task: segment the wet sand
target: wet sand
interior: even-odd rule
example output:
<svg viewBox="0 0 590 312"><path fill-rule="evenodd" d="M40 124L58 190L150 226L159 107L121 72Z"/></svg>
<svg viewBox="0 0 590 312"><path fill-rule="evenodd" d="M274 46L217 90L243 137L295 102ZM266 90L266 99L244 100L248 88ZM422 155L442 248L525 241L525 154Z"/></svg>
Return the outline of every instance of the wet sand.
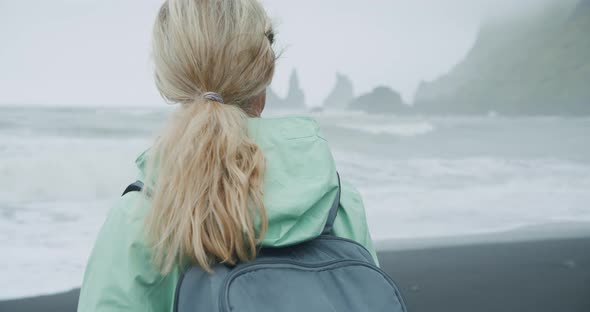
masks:
<svg viewBox="0 0 590 312"><path fill-rule="evenodd" d="M576 238L556 240L474 245L406 251L394 251L381 253L380 258L386 271L395 279L403 294L410 312L439 312L443 311L464 312L505 311L524 312L530 311L543 312L590 312L590 238Z"/></svg>

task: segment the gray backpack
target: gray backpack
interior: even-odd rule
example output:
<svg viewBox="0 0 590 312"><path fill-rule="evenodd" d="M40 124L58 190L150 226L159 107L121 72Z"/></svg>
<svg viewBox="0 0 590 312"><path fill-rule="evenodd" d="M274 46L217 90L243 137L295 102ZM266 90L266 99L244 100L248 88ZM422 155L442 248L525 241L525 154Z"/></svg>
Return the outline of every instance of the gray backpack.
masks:
<svg viewBox="0 0 590 312"><path fill-rule="evenodd" d="M210 312L214 311L227 312L325 312L329 311L348 312L378 312L382 311L399 312L407 311L400 292L392 279L383 271L376 266L370 252L357 242L331 235L340 200L340 188L331 209L322 235L310 241L289 247L261 249L256 260L231 267L220 264L212 266L214 273L209 274L197 266L190 268L181 278L176 289L174 312ZM141 190L141 185L133 184L126 191Z"/></svg>

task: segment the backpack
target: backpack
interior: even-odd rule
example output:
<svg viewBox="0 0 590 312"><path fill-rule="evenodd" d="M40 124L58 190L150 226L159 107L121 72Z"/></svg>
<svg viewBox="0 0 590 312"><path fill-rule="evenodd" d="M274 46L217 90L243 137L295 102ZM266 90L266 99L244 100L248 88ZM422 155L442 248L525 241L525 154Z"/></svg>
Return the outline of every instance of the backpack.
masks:
<svg viewBox="0 0 590 312"><path fill-rule="evenodd" d="M206 311L235 312L325 312L329 311L348 312L379 312L383 311L396 312L406 312L405 303L395 283L386 273L376 266L372 257L368 250L357 242L332 235L332 230L340 202L340 184L336 198L331 208L322 234L316 238L293 246L284 247L262 248L255 260L231 267L221 264L212 265L213 274L208 273L197 266L191 267L180 277L175 294L174 312L201 312ZM128 187L123 194L133 191L141 191L144 184L138 181Z"/></svg>

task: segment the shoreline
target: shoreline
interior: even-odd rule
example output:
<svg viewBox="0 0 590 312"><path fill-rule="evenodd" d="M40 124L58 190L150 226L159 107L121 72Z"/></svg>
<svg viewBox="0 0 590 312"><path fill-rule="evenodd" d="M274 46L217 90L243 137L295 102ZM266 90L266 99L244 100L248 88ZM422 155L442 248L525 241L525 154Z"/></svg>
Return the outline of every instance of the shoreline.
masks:
<svg viewBox="0 0 590 312"><path fill-rule="evenodd" d="M376 249L383 252L394 251L402 251L417 250L431 248L440 248L464 246L506 243L520 243L545 240L558 240L576 238L590 237L590 221L565 221L561 222L555 222L533 225L526 225L503 231L456 235L450 236L424 237L413 237L401 238L379 239L374 240L374 244Z"/></svg>
<svg viewBox="0 0 590 312"><path fill-rule="evenodd" d="M493 311L544 312L554 311L583 312L590 311L590 223L563 223L528 227L513 231L464 237L393 240L376 242L382 268L391 275L404 295L409 312L445 311L462 312ZM0 301L0 311L21 311L26 312L49 311L72 312L76 310L79 288L60 294Z"/></svg>

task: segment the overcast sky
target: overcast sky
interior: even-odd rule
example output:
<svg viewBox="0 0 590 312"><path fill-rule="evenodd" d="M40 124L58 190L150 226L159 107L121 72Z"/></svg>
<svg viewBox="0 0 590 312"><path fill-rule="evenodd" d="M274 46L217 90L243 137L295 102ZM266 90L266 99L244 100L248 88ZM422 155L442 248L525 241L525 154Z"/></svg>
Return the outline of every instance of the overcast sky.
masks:
<svg viewBox="0 0 590 312"><path fill-rule="evenodd" d="M321 104L334 85L336 71L352 78L356 94L364 93L379 85L386 85L400 91L406 100L410 101L420 80L430 80L448 71L465 56L475 39L479 25L488 15L500 15L529 10L532 5L542 0L352 0L264 0L278 32L278 49L284 51L272 86L280 94L285 94L290 73L296 67L310 106ZM150 39L152 23L162 0L0 0L0 104L69 105L163 105L153 84L150 57Z"/></svg>

